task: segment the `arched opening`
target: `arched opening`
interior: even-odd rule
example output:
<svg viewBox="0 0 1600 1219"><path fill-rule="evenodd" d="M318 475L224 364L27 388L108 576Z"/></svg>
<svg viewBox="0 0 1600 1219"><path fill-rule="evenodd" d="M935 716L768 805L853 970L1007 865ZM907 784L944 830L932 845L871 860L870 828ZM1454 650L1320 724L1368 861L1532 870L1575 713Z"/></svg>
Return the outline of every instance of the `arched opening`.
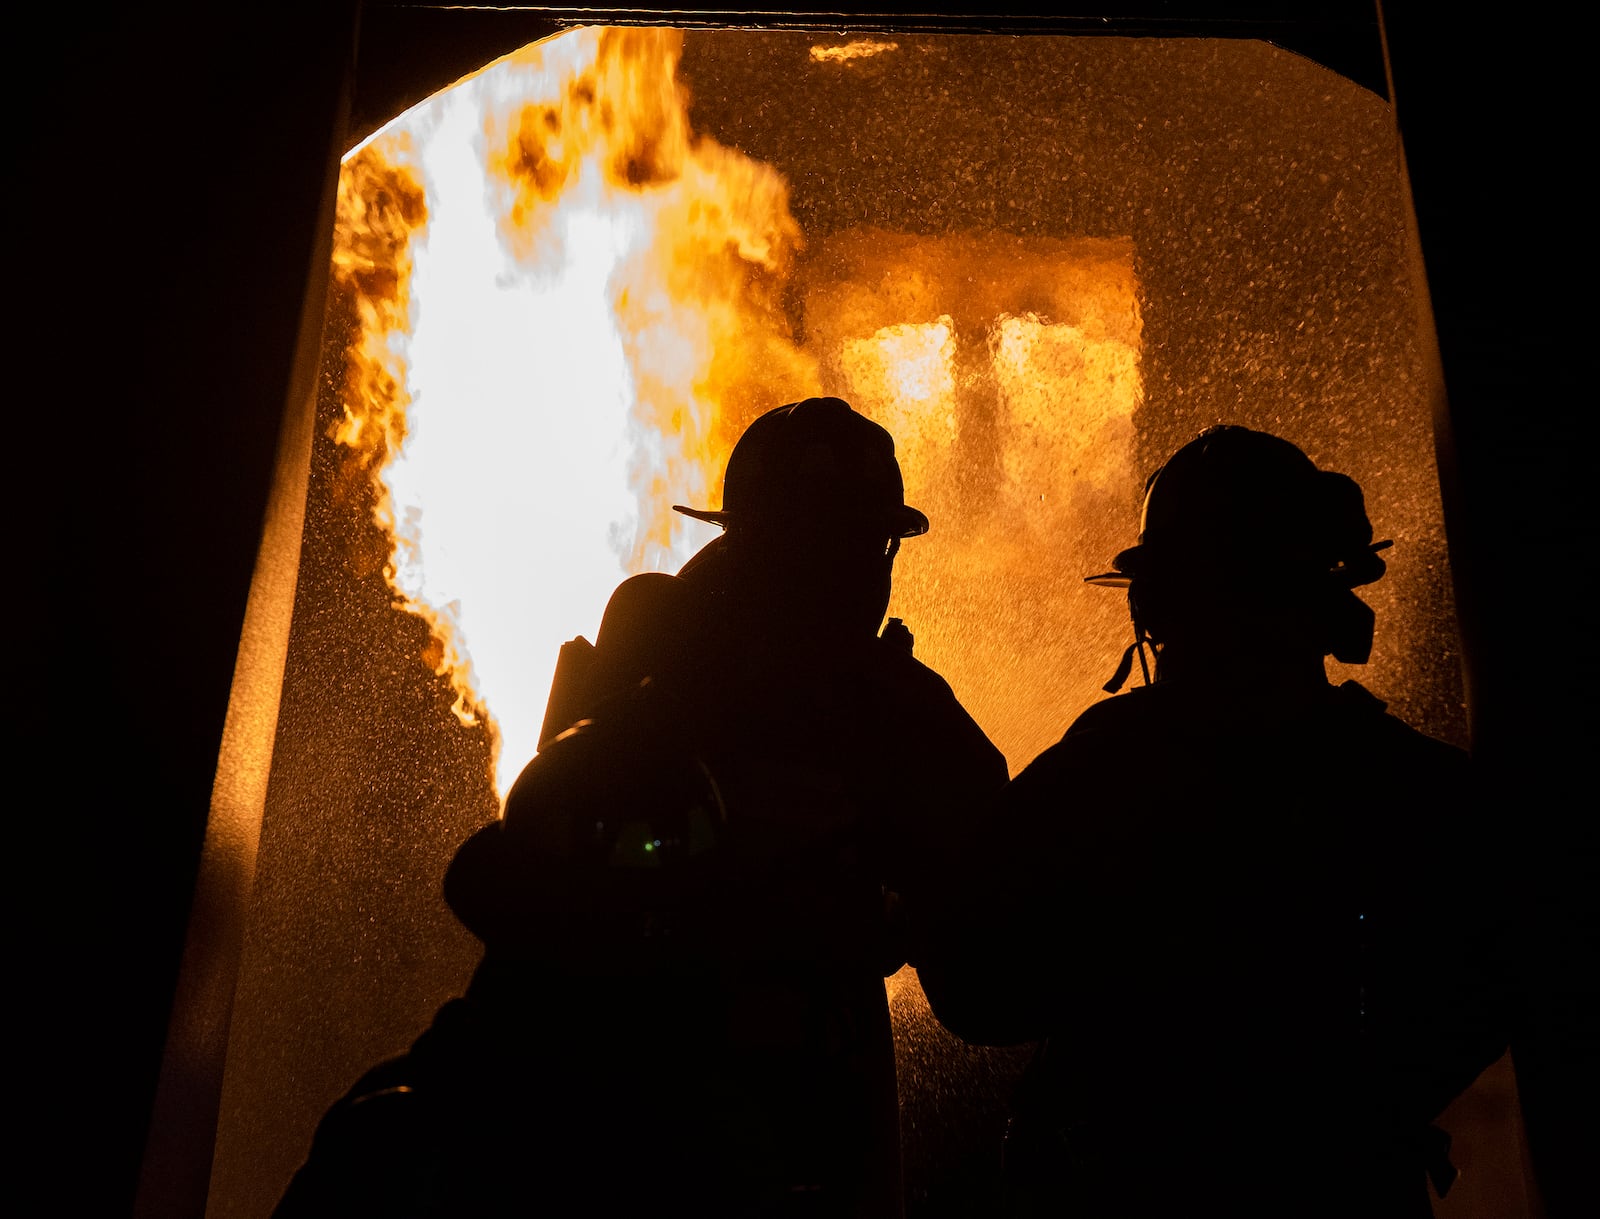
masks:
<svg viewBox="0 0 1600 1219"><path fill-rule="evenodd" d="M905 551L895 607L1017 768L1097 692L1123 641L1117 597L1080 585L1130 533L1142 473L1199 425L1227 420L1279 431L1363 483L1383 534L1397 538L1392 578L1374 592L1381 639L1363 678L1418 726L1459 741L1464 733L1424 360L1418 350L1401 233L1403 196L1392 122L1383 99L1299 56L1253 41L910 36L840 55L854 40L791 32L691 31L672 77L689 87L689 130L788 184L788 213L802 241L783 273L740 255L746 278L704 296L718 307L747 304L753 274L773 293L762 364L734 369L702 428L698 483L619 484L632 513L707 493L736 426L756 410L816 389L850 396L900 435L912 494L936 521L923 552ZM456 714L464 688L433 662L449 655L435 619L463 597L445 594L429 615L394 609L394 536L374 524L373 507L395 493L335 430L348 405L343 371L360 307L348 283L336 289L313 457L306 545L230 1049L211 1203L217 1214L262 1214L298 1160L317 1114L364 1064L402 1047L471 968L473 948L437 900L437 879L453 845L489 814L513 748ZM913 1106L957 1084L972 1112L940 1114L953 1134L990 1120L1008 1065L961 1052L925 1020L910 986L896 1006ZM640 526L619 554L607 530L586 553L669 567L681 542ZM670 386L628 402L620 417L686 417ZM575 372L545 359L520 365L547 403ZM618 383L667 382L667 364L641 354ZM417 442L445 394L431 387L406 429ZM550 566L515 550L490 561L505 573ZM908 1165L934 1171L938 1146L908 1148ZM548 661L572 627L557 624L542 644ZM568 520L543 519L545 536L567 537ZM710 348L747 360L732 338Z"/></svg>

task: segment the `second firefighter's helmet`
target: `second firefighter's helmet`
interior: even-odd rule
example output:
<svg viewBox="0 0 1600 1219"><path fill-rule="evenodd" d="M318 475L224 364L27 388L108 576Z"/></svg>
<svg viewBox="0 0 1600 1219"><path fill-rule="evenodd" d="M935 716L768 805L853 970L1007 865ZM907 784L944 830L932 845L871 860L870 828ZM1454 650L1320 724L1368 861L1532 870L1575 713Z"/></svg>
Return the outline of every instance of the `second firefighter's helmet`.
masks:
<svg viewBox="0 0 1600 1219"><path fill-rule="evenodd" d="M1275 615L1294 602L1315 622L1326 653L1345 663L1366 663L1372 645L1373 613L1351 590L1382 578L1387 566L1379 553L1393 543L1374 540L1360 485L1342 473L1319 469L1301 449L1278 436L1235 425L1220 425L1206 429L1176 451L1147 481L1137 542L1115 556L1112 570L1085 578L1090 583L1128 588L1135 638L1104 690L1115 693L1125 682L1136 654L1149 681L1146 646L1166 642L1166 632L1182 619L1203 633L1251 628L1247 606Z"/></svg>
<svg viewBox="0 0 1600 1219"><path fill-rule="evenodd" d="M1209 572L1220 577L1269 578L1303 572L1321 573L1346 589L1376 582L1387 570L1379 552L1393 544L1388 540L1375 542L1359 485L1345 474L1319 469L1300 448L1279 437L1233 424L1207 428L1178 450L1147 481L1137 543L1116 555L1112 571L1086 578L1093 583L1125 587L1143 574L1187 570Z"/></svg>

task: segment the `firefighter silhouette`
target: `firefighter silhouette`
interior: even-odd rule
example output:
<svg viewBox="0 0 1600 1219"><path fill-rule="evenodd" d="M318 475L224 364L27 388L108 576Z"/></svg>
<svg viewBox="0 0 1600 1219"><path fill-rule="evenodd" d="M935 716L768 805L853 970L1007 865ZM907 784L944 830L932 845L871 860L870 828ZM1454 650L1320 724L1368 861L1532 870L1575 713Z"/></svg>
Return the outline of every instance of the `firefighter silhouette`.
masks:
<svg viewBox="0 0 1600 1219"><path fill-rule="evenodd" d="M1092 705L1010 785L970 852L976 875L947 909L920 974L936 1017L975 1043L1039 1045L1016 1093L1004 1155L1011 1214L1425 1217L1453 1180L1446 1135L1431 1123L1505 1048L1504 921L1488 871L1490 829L1466 753L1408 728L1357 682L1329 683L1324 658L1365 663L1372 646L1375 617L1355 591L1386 572L1358 486L1275 435L1221 425L1184 444L1148 481L1138 541L1090 582L1126 588L1135 637L1106 689L1120 691L1138 657L1147 682Z"/></svg>
<svg viewBox="0 0 1600 1219"><path fill-rule="evenodd" d="M499 818L464 842L445 878L447 902L486 947L468 992L447 1004L405 1057L378 1067L327 1115L279 1215L301 1215L318 1199L368 1197L376 1179L402 1214L497 1214L555 1206L561 1213L898 1217L903 1211L893 1050L883 978L914 956L916 916L924 894L943 890L974 818L1007 780L1006 762L939 676L913 657L909 630L885 616L899 544L928 530L927 517L907 504L891 435L838 398L811 398L760 415L729 456L720 509L678 509L724 529L675 575L650 573L626 579L611 596L592 646L582 636L563 647L539 752L516 780ZM371 1152L379 1120L358 1131L361 1108L384 1105L425 1132Z"/></svg>

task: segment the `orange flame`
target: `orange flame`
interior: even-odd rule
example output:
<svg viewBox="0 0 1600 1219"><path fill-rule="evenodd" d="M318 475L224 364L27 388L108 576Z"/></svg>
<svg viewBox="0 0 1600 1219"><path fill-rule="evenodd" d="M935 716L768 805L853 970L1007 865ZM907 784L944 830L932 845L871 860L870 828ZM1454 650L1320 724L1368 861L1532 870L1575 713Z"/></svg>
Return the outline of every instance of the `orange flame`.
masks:
<svg viewBox="0 0 1600 1219"><path fill-rule="evenodd" d="M1139 400L1137 304L1128 242L844 232L810 260L779 172L690 129L686 92L676 79L683 35L675 30L579 29L521 50L415 108L345 160L334 271L357 302L360 329L346 356L343 417L334 437L377 482L377 522L393 542L386 574L400 606L431 624L430 659L457 689L457 716L493 733L497 789L503 794L535 749L559 644L594 628L617 581L640 570L674 570L715 531L670 511L672 502L709 504L736 435L761 410L814 393L839 393L896 435L910 499L950 531L897 579L895 608L918 626L918 653L947 675L1011 758L1029 758L1059 730L1060 707L1016 686L1022 650L972 635L977 623L1015 619L1017 604L1037 604L1039 622L1087 621L1072 577L1029 575L1068 538L1110 551L1084 522L1125 517L1094 500L1131 487L1132 415ZM1112 643L1080 629L1071 641L1033 640L1034 657L1069 645L1111 654ZM783 302L803 297L805 342L796 341ZM1089 612L1122 629L1121 611L1105 599Z"/></svg>
<svg viewBox="0 0 1600 1219"><path fill-rule="evenodd" d="M885 42L861 38L839 46L813 46L810 50L811 60L818 62L845 62L856 59L867 58L899 50L896 42Z"/></svg>
<svg viewBox="0 0 1600 1219"><path fill-rule="evenodd" d="M609 592L625 574L680 565L714 530L670 511L671 502L706 503L737 431L763 407L816 391L816 363L791 340L780 293L802 243L783 180L773 171L690 131L685 94L675 79L682 35L674 30L582 30L523 49L416 108L345 161L336 271L360 301L361 333L348 358L344 420L336 434L381 481L379 523L395 541L389 577L400 605L427 618L436 635L439 672L451 674L464 723L481 716L497 737L497 787L502 794L534 749L559 642L594 628Z"/></svg>

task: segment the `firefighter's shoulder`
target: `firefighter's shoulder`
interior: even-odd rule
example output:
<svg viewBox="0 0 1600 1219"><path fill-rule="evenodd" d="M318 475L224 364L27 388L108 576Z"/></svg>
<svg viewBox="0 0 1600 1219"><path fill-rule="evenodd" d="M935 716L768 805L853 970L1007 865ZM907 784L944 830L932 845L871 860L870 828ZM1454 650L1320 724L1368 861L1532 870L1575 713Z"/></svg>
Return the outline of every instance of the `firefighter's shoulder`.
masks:
<svg viewBox="0 0 1600 1219"><path fill-rule="evenodd" d="M458 851L445 876L445 898L459 919L485 942L541 914L585 909L625 882L678 869L689 859L699 860L717 840L726 817L720 790L669 694L649 679L598 704L593 714L559 734L524 767L506 798L500 817L473 834Z"/></svg>

